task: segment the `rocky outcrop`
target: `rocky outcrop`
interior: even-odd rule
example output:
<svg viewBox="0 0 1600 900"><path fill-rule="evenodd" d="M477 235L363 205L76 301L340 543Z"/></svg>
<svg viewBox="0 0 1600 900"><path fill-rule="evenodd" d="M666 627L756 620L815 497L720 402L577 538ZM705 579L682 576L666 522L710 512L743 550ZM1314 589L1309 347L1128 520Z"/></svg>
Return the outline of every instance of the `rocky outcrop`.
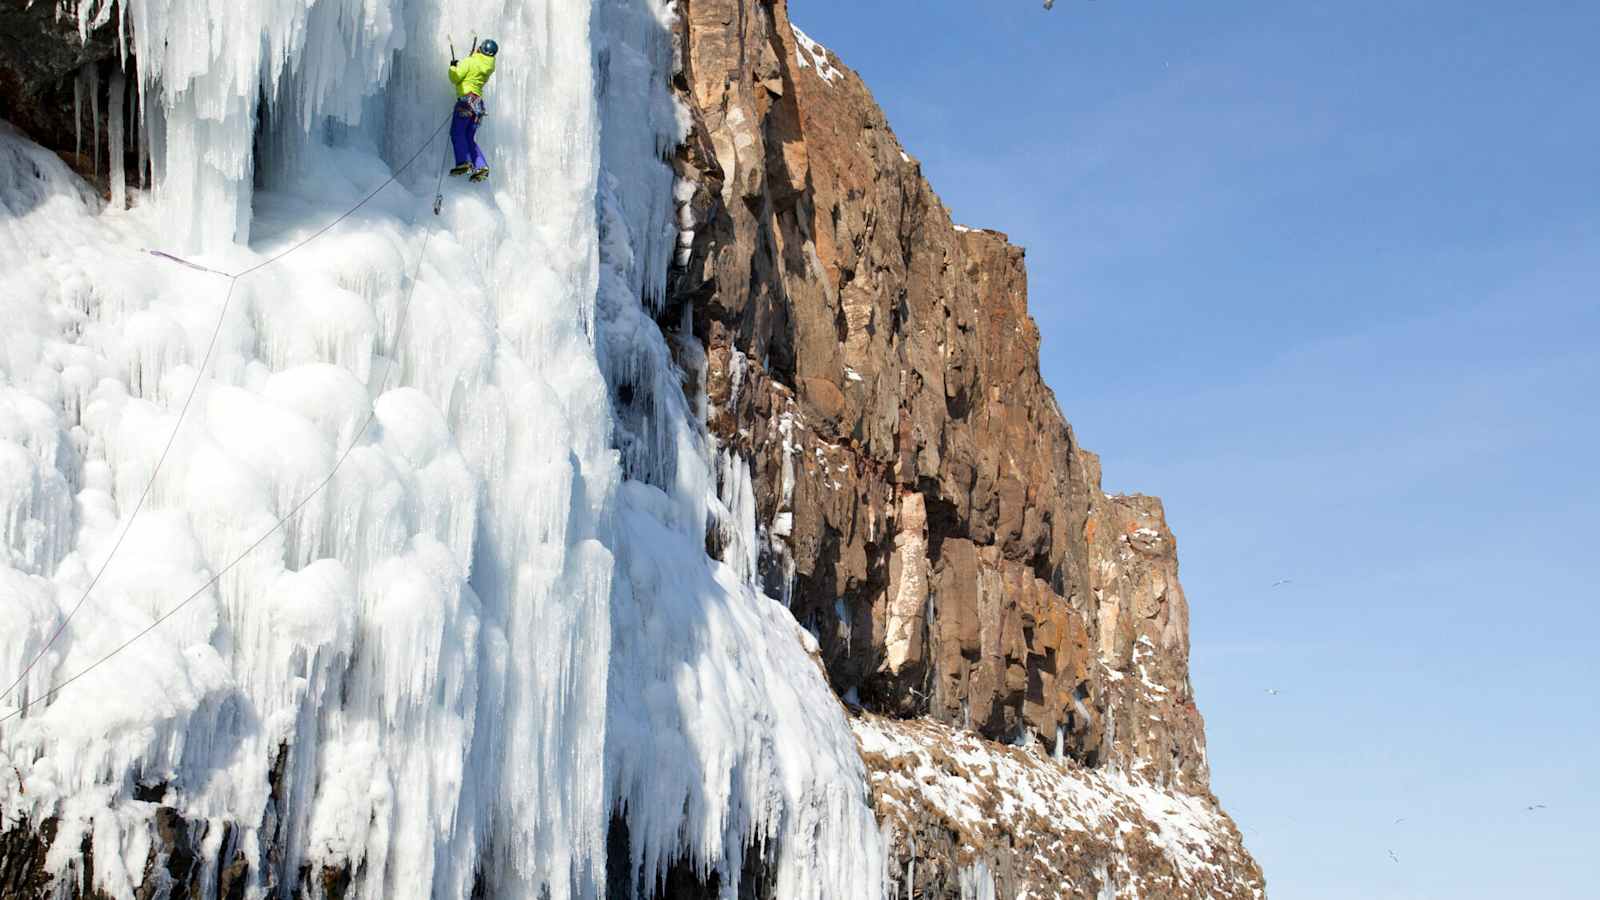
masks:
<svg viewBox="0 0 1600 900"><path fill-rule="evenodd" d="M45 864L46 855L56 838L56 823L51 820L36 828L32 823L24 821L0 831L0 896L26 898L50 896L55 887ZM67 895L74 896L76 892Z"/></svg>
<svg viewBox="0 0 1600 900"><path fill-rule="evenodd" d="M62 4L49 0L0 3L0 118L24 130L35 141L54 150L90 181L99 181L97 128L108 128L112 74L124 67L118 61L126 47L109 3L96 15L81 20ZM132 99L137 67L130 56L127 60L128 77L118 82ZM130 172L137 165L136 150L128 149Z"/></svg>
<svg viewBox="0 0 1600 900"><path fill-rule="evenodd" d="M177 809L163 804L168 788L166 784L136 786L134 800L151 811L152 826L142 872L134 894L137 899L242 900L256 881L241 845L241 829L233 824L220 824L220 841L207 840L212 824L187 820ZM68 857L65 875L53 875L48 862L62 830L57 819L49 818L37 823L24 816L13 821L0 810L0 883L0 896L10 900L101 900L109 895L90 887L96 884L94 834L83 828L76 838L78 851ZM343 900L350 883L349 869L312 869L308 866L301 869L299 883L288 887L289 896ZM275 766L271 782L276 804L263 829L268 845L280 846L276 811L281 800L281 768ZM264 888L275 891L279 885L267 883ZM205 877L208 870L215 873L215 879Z"/></svg>
<svg viewBox="0 0 1600 900"><path fill-rule="evenodd" d="M896 721L863 714L854 725L870 770L879 816L900 851L893 864L903 896L970 896L961 892L963 880L993 879L994 897L1263 897L1260 871L1244 850L1239 832L1208 795L1173 791L1131 774L1104 767L1092 769L1031 747L997 746L973 734L926 720Z"/></svg>
<svg viewBox="0 0 1600 900"><path fill-rule="evenodd" d="M1028 315L1024 252L999 233L956 225L855 72L791 24L783 0L688 0L681 4L682 94L694 126L680 158L686 229L667 315L676 322L686 304L705 351L707 422L728 455L723 492L732 508L749 492L762 538L759 575L817 637L830 680L840 695L875 714L902 720L923 717L1005 744L1039 746L1087 770L1118 773L1211 806L1203 727L1188 679L1188 607L1177 577L1175 542L1156 499L1103 494L1097 457L1081 448L1039 372L1040 333ZM1160 896L1253 896L1261 881L1231 826L1216 833L1234 887L1172 887ZM981 852L974 844L950 859Z"/></svg>
<svg viewBox="0 0 1600 900"><path fill-rule="evenodd" d="M47 0L25 1L0 5L0 77L19 85L31 96L87 65L114 57L119 49L118 34L109 3L99 14L81 19L64 4ZM13 113L27 111L19 104L17 108L6 110L8 120Z"/></svg>

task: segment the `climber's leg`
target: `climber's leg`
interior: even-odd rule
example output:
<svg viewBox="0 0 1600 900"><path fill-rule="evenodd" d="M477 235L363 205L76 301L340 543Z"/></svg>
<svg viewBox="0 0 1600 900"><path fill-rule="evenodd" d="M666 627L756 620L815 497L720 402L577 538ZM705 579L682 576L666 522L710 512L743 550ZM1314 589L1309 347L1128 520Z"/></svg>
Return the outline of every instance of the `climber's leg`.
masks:
<svg viewBox="0 0 1600 900"><path fill-rule="evenodd" d="M463 104L457 103L452 115L451 136L456 166L450 171L451 175L464 175L472 169L476 147L472 136L476 129L476 121Z"/></svg>
<svg viewBox="0 0 1600 900"><path fill-rule="evenodd" d="M469 127L468 136L470 147L470 161L474 170L479 170L487 168L487 161L476 139L476 135L479 127L479 121L475 118Z"/></svg>

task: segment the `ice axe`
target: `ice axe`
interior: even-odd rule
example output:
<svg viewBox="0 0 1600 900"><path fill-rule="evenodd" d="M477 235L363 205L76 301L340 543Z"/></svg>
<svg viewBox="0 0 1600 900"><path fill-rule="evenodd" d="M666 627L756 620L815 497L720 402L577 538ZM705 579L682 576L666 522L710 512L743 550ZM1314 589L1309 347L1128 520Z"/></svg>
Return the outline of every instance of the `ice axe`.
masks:
<svg viewBox="0 0 1600 900"><path fill-rule="evenodd" d="M452 65L459 61L453 44L453 37L447 35L447 43L449 46ZM478 40L477 36L474 32L472 39L471 49L469 51L469 56L477 51Z"/></svg>

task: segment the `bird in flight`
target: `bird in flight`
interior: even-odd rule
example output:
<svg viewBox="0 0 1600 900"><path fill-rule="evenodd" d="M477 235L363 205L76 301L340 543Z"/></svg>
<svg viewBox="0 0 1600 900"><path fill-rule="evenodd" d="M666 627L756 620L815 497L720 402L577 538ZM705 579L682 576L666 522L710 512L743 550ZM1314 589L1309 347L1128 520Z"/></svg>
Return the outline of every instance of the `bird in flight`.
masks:
<svg viewBox="0 0 1600 900"><path fill-rule="evenodd" d="M1546 804L1533 804L1526 807L1526 811L1533 811L1547 808Z"/></svg>
<svg viewBox="0 0 1600 900"><path fill-rule="evenodd" d="M1275 581L1272 585L1274 588L1293 583L1291 579L1282 579Z"/></svg>
<svg viewBox="0 0 1600 900"><path fill-rule="evenodd" d="M1397 864L1400 862L1393 850L1387 850L1388 854L1391 859Z"/></svg>
<svg viewBox="0 0 1600 900"><path fill-rule="evenodd" d="M1278 689L1273 688L1269 688L1264 690L1268 695L1275 696L1279 695L1282 692Z"/></svg>
<svg viewBox="0 0 1600 900"><path fill-rule="evenodd" d="M1396 825L1403 823L1407 818L1402 817L1396 819L1395 822Z"/></svg>

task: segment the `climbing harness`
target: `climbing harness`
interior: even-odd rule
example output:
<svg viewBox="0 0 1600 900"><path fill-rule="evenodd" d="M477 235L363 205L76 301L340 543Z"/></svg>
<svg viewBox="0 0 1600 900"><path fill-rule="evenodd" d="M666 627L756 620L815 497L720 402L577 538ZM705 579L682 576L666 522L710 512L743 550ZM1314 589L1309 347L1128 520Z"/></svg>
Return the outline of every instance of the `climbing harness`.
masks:
<svg viewBox="0 0 1600 900"><path fill-rule="evenodd" d="M0 694L0 700L9 696L28 676L75 617L111 563L143 507L170 452L211 359L238 281L279 261L316 240L363 207L405 172L450 123L448 117L404 164L360 202L311 235L266 260L234 274L206 267L162 251L147 248L148 254L230 280L228 290L197 374L181 407L175 425L125 525L77 602L15 679ZM204 593L296 515L329 484L376 418L375 406L323 480L255 540L190 595L119 646L44 693L0 717L0 725L50 699L160 626ZM436 225L431 219L404 299L389 358L397 357L421 265ZM440 168L434 206L436 216L441 207L444 170ZM384 392L395 367L386 365L378 393Z"/></svg>

